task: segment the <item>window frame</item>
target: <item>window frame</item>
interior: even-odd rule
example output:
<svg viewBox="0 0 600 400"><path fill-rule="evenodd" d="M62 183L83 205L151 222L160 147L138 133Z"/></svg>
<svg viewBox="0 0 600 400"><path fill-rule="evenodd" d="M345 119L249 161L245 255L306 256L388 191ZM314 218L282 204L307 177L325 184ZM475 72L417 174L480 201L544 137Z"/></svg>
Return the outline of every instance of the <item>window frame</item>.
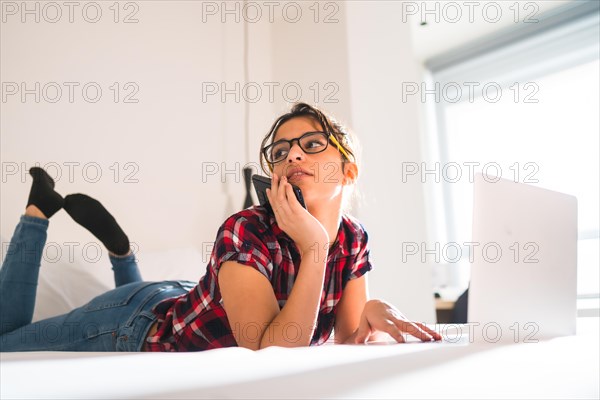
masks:
<svg viewBox="0 0 600 400"><path fill-rule="evenodd" d="M579 2L575 1L540 15L536 24L523 24L503 30L447 53L435 57L425 62L424 81L427 88L452 82L498 82L503 91L515 82L525 82L598 59L600 51L600 3L592 1ZM457 242L458 230L453 209L454 202L451 184L442 179L440 184L425 182L426 205L427 213L432 216L428 219L428 229L430 242ZM448 134L446 128L446 108L449 104L442 95L439 102L426 102L427 126L424 143L424 161L428 163L438 161L443 165L450 162L448 151ZM599 235L599 230L579 232L579 240L596 239ZM464 247L462 263L467 264L468 249ZM578 294L578 298L588 298L591 296ZM599 294L593 294L592 298L598 298ZM503 69L508 63L510 70Z"/></svg>

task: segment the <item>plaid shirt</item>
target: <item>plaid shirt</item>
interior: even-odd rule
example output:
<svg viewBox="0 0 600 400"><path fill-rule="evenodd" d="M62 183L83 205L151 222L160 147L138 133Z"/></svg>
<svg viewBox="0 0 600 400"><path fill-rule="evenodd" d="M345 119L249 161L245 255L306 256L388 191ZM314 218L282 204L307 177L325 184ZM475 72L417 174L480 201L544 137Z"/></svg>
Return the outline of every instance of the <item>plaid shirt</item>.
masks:
<svg viewBox="0 0 600 400"><path fill-rule="evenodd" d="M234 261L256 269L270 281L281 310L290 294L299 269L301 259L298 248L290 237L278 227L274 216L270 214L261 206L252 206L229 217L219 229L210 260L205 274L190 292L179 297L164 300L154 307L153 311L158 317L157 333L147 339L147 351L198 351L225 347L238 346L227 318L218 284L218 270L224 261ZM337 305L348 280L360 277L372 268L367 243L368 236L364 228L354 217L343 214L336 240L329 253L316 329L310 345L320 345L327 341L334 326Z"/></svg>

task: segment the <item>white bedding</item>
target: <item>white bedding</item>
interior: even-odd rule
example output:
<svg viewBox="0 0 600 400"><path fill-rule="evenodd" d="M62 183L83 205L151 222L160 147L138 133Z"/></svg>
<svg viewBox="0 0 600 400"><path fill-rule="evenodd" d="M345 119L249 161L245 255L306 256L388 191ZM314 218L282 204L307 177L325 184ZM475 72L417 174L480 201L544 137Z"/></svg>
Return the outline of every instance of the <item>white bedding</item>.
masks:
<svg viewBox="0 0 600 400"><path fill-rule="evenodd" d="M598 398L598 318L579 319L579 335L554 339L534 344L471 344L465 335L459 343L416 343L389 345L338 345L328 344L318 347L289 349L274 347L254 352L240 348L228 348L195 353L154 354L148 353L66 353L45 352L1 354L0 375L1 380L0 398L328 398Z"/></svg>
<svg viewBox="0 0 600 400"><path fill-rule="evenodd" d="M384 344L357 346L327 344L317 347L290 349L274 347L255 352L240 348L230 348L194 353L159 354L141 353L66 353L52 352L0 353L0 398L58 398L368 398L598 398L599 353L598 348L598 318L578 319L578 335L532 344L499 345L469 343L466 329L457 343L450 343L457 337L449 329L445 343L412 343L400 345ZM54 264L43 261L36 305L35 320L66 312L114 286L108 259L91 265L80 258ZM206 263L198 251L191 249L139 254L140 266L144 280L184 279L197 281L204 272Z"/></svg>

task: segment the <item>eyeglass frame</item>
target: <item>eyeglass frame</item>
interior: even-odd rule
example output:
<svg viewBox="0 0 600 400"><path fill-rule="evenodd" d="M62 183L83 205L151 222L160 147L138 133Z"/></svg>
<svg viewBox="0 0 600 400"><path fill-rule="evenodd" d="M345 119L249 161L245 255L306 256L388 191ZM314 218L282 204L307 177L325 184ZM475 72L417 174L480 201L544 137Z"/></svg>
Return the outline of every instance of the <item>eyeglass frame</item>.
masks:
<svg viewBox="0 0 600 400"><path fill-rule="evenodd" d="M346 150L341 145L332 133L328 132L320 131L309 131L311 132L306 132L302 135L300 137L289 140L285 139L281 139L266 146L262 150L263 155L270 168L271 172L273 171L273 165L277 164L285 160L285 157L278 161L274 162L268 161L267 150L274 146L276 144L284 142L288 143L291 150L295 140L305 154L317 154L322 152L326 150L328 146L330 140L345 157L350 161L350 157ZM300 144L300 140L306 136L315 133L320 133L324 135L328 139L327 144L322 150L315 152L307 152Z"/></svg>

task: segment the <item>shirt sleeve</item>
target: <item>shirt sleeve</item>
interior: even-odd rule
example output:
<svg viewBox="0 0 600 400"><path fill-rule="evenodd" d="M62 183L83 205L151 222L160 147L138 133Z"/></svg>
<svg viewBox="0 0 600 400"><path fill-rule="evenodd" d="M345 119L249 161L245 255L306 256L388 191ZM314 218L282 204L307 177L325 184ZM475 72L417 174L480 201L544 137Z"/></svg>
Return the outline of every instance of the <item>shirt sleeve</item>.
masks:
<svg viewBox="0 0 600 400"><path fill-rule="evenodd" d="M215 252L215 264L218 269L225 261L233 261L253 268L262 274L270 281L272 276L273 266L267 246L260 238L262 235L258 232L258 227L245 218L234 215L225 221L218 232L214 250Z"/></svg>
<svg viewBox="0 0 600 400"><path fill-rule="evenodd" d="M371 263L370 256L370 250L368 244L368 235L366 231L361 225L361 233L358 238L359 246L359 250L357 254L356 258L352 266L352 270L350 275L349 280L355 279L361 277L373 268Z"/></svg>

